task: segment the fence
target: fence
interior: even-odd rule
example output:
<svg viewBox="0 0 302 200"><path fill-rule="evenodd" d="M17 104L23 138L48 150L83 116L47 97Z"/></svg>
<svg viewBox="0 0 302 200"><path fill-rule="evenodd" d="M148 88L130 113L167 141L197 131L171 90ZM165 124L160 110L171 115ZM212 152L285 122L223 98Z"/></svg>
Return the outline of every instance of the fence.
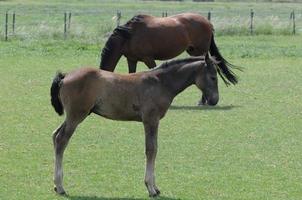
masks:
<svg viewBox="0 0 302 200"><path fill-rule="evenodd" d="M177 12L168 11L146 12L113 11L99 12L68 12L60 13L56 12L36 13L19 13L12 11L0 15L4 18L4 28L0 32L6 42L10 38L65 38L80 38L99 39L103 36L110 33L115 27L125 22L135 15L141 13L146 13L157 16L165 17L176 14ZM296 34L302 32L302 28L297 26L297 22L301 20L302 16L301 12L296 13L293 9L287 12L271 13L259 13L252 9L247 12L237 11L239 12L224 12L211 10L199 12L201 14L207 17L214 25L217 34L229 34L234 35L251 34Z"/></svg>

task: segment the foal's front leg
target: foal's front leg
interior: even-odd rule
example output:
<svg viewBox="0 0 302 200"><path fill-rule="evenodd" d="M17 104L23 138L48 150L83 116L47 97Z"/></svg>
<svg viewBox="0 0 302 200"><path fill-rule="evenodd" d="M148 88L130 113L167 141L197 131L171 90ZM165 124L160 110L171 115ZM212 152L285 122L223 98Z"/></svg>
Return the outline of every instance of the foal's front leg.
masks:
<svg viewBox="0 0 302 200"><path fill-rule="evenodd" d="M146 161L145 180L145 184L149 193L150 198L151 197L155 197L159 195L160 193L159 189L156 187L155 182L154 167L155 169L155 162L157 151L157 140L158 130L159 120L151 120L149 121L144 121L145 137L145 145Z"/></svg>

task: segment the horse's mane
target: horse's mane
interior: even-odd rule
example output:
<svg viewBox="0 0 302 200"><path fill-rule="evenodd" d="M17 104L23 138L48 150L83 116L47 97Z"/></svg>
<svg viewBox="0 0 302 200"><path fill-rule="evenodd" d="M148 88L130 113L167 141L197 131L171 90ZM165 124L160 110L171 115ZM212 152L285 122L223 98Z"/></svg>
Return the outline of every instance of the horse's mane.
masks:
<svg viewBox="0 0 302 200"><path fill-rule="evenodd" d="M140 14L138 15L137 15L133 17L128 21L126 23L124 26L128 26L126 27L131 28L133 24L137 23L141 23L145 20L144 19L147 15Z"/></svg>
<svg viewBox="0 0 302 200"><path fill-rule="evenodd" d="M113 31L113 32L108 39L101 53L101 59L100 68L104 67L105 66L107 61L110 57L111 54L115 47L116 38L119 38L121 42L122 42L131 37L131 28L125 25L123 25L116 27Z"/></svg>
<svg viewBox="0 0 302 200"><path fill-rule="evenodd" d="M144 19L145 15L136 15L123 25L121 25L117 27L113 30L113 32L108 39L101 53L101 59L100 68L104 67L111 54L115 47L116 38L119 38L121 43L122 42L123 42L131 37L133 30L133 26L134 24L143 22L143 17Z"/></svg>

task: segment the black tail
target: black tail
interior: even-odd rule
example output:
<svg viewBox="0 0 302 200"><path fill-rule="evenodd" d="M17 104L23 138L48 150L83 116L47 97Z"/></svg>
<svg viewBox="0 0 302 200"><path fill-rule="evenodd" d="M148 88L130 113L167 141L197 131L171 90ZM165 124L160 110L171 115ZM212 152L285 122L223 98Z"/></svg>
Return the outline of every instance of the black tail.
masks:
<svg viewBox="0 0 302 200"><path fill-rule="evenodd" d="M52 83L50 91L51 97L51 103L55 110L58 114L58 115L62 115L64 112L63 106L59 98L59 95L60 87L62 79L64 79L65 75L64 73L58 72L54 78Z"/></svg>
<svg viewBox="0 0 302 200"><path fill-rule="evenodd" d="M229 68L239 68L235 66L226 61L220 53L218 48L215 43L214 38L214 34L213 34L211 39L210 50L211 55L215 57L219 63L217 64L218 66L218 72L221 77L227 86L228 85L231 83L235 85L238 81L237 77L233 71Z"/></svg>

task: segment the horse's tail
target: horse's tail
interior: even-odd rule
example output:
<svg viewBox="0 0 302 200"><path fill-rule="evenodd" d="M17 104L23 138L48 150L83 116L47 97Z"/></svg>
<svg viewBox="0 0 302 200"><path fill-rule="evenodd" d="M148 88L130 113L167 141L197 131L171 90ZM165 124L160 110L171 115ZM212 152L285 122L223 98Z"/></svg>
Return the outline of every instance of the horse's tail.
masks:
<svg viewBox="0 0 302 200"><path fill-rule="evenodd" d="M231 83L235 85L238 81L237 77L233 71L229 68L239 68L231 64L224 58L223 57L219 51L218 47L216 46L214 38L214 34L212 34L210 47L210 51L211 55L215 57L217 59L218 63L218 72L221 77L227 86L228 85Z"/></svg>
<svg viewBox="0 0 302 200"><path fill-rule="evenodd" d="M63 106L60 100L59 95L60 88L61 84L61 81L64 79L65 75L64 73L58 72L54 78L52 83L50 91L51 97L51 103L55 110L58 114L58 115L62 115L64 112Z"/></svg>

